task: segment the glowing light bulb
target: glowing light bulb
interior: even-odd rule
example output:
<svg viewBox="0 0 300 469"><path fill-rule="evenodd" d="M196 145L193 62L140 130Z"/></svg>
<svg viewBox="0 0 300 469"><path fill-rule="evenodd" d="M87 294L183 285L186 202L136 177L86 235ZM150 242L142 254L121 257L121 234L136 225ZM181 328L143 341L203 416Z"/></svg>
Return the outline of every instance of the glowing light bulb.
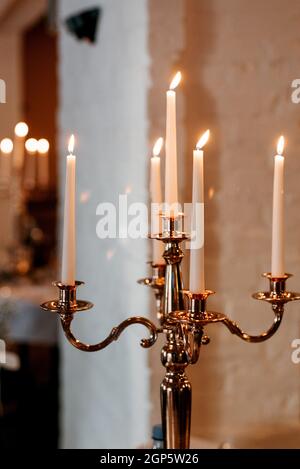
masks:
<svg viewBox="0 0 300 469"><path fill-rule="evenodd" d="M0 143L0 148L1 152L5 154L9 154L12 153L13 149L13 144L12 140L8 138L4 138Z"/></svg>
<svg viewBox="0 0 300 469"><path fill-rule="evenodd" d="M24 122L20 122L16 124L14 131L16 136L23 138L27 136L29 131L28 125Z"/></svg>
<svg viewBox="0 0 300 469"><path fill-rule="evenodd" d="M46 139L43 138L38 140L37 151L42 154L44 154L48 152L50 147L49 143L50 142Z"/></svg>
<svg viewBox="0 0 300 469"><path fill-rule="evenodd" d="M27 140L26 139L25 146L26 150L30 153L35 153L37 151L38 147L38 142L35 138L31 138Z"/></svg>

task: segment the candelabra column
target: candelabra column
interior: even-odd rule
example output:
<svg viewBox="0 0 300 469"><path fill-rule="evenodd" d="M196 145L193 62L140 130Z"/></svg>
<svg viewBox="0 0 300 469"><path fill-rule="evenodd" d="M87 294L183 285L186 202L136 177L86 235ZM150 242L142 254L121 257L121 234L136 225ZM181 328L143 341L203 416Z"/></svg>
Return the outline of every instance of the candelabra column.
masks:
<svg viewBox="0 0 300 469"><path fill-rule="evenodd" d="M191 410L191 385L185 373L185 369L188 364L188 361L183 341L176 332L172 330L167 332L167 344L162 348L161 360L166 369L166 373L161 385L160 396L161 394L161 411L164 440L164 447L167 449L188 449L190 440Z"/></svg>
<svg viewBox="0 0 300 469"><path fill-rule="evenodd" d="M166 261L165 286L164 294L162 298L162 313L166 321L170 312L184 309L183 284L180 264L183 257L183 254L178 242L171 241L173 242L166 243L164 255L163 256Z"/></svg>
<svg viewBox="0 0 300 469"><path fill-rule="evenodd" d="M184 338L184 334L180 326L181 325L168 323L170 316L173 312L184 310L184 294L181 267L181 263L183 256L183 252L179 244L187 238L182 232L178 232L175 228L176 218L170 217L165 218L166 230L157 238L165 243L165 250L163 256L166 262L165 279L161 308L162 312L162 323L164 331L166 335L166 343L163 348L161 354L161 360L163 365L167 370L160 389L162 422L164 439L164 447L167 449L189 449L191 416L191 385L185 373L185 368L189 363Z"/></svg>
<svg viewBox="0 0 300 469"><path fill-rule="evenodd" d="M156 238L159 239L165 243L165 248L163 256L166 263L164 290L162 297L162 322L167 321L169 313L175 311L184 310L184 294L181 267L181 262L184 254L179 244L187 238L183 233L175 231L175 225L176 219L171 217L166 219L167 229L163 234Z"/></svg>

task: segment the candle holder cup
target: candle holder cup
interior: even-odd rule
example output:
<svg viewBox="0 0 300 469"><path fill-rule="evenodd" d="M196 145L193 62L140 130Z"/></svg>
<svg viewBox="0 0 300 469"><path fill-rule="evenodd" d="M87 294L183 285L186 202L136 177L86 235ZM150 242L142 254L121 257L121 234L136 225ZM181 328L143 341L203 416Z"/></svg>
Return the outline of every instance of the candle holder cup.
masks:
<svg viewBox="0 0 300 469"><path fill-rule="evenodd" d="M165 278L165 272L166 268L165 264L156 264L149 262L151 266L152 270L152 276L144 278L138 280L138 283L149 287L153 290L155 297L156 313L158 321L162 325L163 321L163 317L161 309L162 307L162 300L164 288Z"/></svg>
<svg viewBox="0 0 300 469"><path fill-rule="evenodd" d="M93 304L89 301L77 300L77 288L85 283L77 280L73 285L67 285L59 281L53 283L54 286L58 287L59 291L59 297L58 299L46 302L41 305L42 309L60 314L61 315L72 315L80 311L84 311L92 308Z"/></svg>

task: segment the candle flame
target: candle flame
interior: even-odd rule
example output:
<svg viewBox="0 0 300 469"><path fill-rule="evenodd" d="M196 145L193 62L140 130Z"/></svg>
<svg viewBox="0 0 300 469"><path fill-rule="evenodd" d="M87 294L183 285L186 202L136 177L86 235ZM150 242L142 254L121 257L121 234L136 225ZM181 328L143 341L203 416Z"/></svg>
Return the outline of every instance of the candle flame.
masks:
<svg viewBox="0 0 300 469"><path fill-rule="evenodd" d="M278 140L277 147L277 153L278 155L282 155L284 147L285 141L283 136L280 136Z"/></svg>
<svg viewBox="0 0 300 469"><path fill-rule="evenodd" d="M170 86L170 90L174 90L179 84L181 80L181 73L182 72L178 71L171 82Z"/></svg>
<svg viewBox="0 0 300 469"><path fill-rule="evenodd" d="M11 153L13 150L13 144L12 140L8 138L4 138L0 143L0 149L2 153L7 154Z"/></svg>
<svg viewBox="0 0 300 469"><path fill-rule="evenodd" d="M45 154L49 151L49 147L50 147L49 143L47 139L41 138L43 139L38 140L37 151L41 154Z"/></svg>
<svg viewBox="0 0 300 469"><path fill-rule="evenodd" d="M26 137L29 131L28 125L24 122L20 122L16 124L14 131L15 131L15 135L19 137Z"/></svg>
<svg viewBox="0 0 300 469"><path fill-rule="evenodd" d="M70 137L68 145L68 150L70 154L73 154L75 142L75 138L73 134Z"/></svg>
<svg viewBox="0 0 300 469"><path fill-rule="evenodd" d="M202 135L197 143L196 147L198 150L202 148L207 142L209 138L210 134L210 130L209 129Z"/></svg>
<svg viewBox="0 0 300 469"><path fill-rule="evenodd" d="M157 139L153 147L153 156L159 156L160 152L162 148L163 142L164 141L162 137L161 137Z"/></svg>
<svg viewBox="0 0 300 469"><path fill-rule="evenodd" d="M31 138L27 140L26 139L25 146L26 150L31 153L35 153L37 150L38 146L38 142L35 138Z"/></svg>

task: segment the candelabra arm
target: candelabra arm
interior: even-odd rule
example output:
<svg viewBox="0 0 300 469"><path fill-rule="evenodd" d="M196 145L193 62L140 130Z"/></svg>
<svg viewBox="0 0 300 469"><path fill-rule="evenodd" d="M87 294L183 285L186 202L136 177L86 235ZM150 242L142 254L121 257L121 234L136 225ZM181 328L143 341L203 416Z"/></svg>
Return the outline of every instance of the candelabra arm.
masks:
<svg viewBox="0 0 300 469"><path fill-rule="evenodd" d="M140 345L145 348L149 348L156 342L157 338L158 331L155 325L149 320L143 317L131 317L125 320L117 326L113 328L108 336L102 341L96 344L86 344L77 339L73 334L71 330L71 323L73 319L73 315L67 314L61 314L61 323L66 337L69 342L76 348L82 351L88 352L92 352L99 351L105 348L109 345L114 341L118 340L122 332L129 326L135 324L139 324L143 325L148 328L151 336L147 339L141 339Z"/></svg>
<svg viewBox="0 0 300 469"><path fill-rule="evenodd" d="M66 285L60 282L53 283L59 288L59 299L46 302L41 305L42 309L59 314L65 335L69 342L76 348L82 351L91 352L102 350L120 337L121 333L129 326L135 324L140 324L146 327L150 333L150 337L147 339L142 339L140 343L142 347L147 348L151 347L156 342L158 332L161 332L151 321L146 318L138 316L128 318L112 329L109 335L102 341L96 344L86 344L77 339L73 334L71 330L71 325L74 315L81 311L85 311L92 308L93 304L87 301L77 300L76 295L77 286L80 286L84 282L76 281L74 285Z"/></svg>
<svg viewBox="0 0 300 469"><path fill-rule="evenodd" d="M237 323L227 317L224 318L222 322L229 329L231 333L236 335L243 340L250 343L257 343L265 341L272 337L278 329L281 323L283 316L283 306L279 308L277 306L277 310L275 313L275 317L273 323L270 328L266 331L258 335L250 335L242 330Z"/></svg>
<svg viewBox="0 0 300 469"><path fill-rule="evenodd" d="M266 302L270 304L275 315L273 323L267 331L257 335L250 335L246 333L232 320L225 316L222 321L226 327L230 330L230 332L236 335L246 342L255 343L262 342L272 337L279 328L283 317L284 309L285 305L290 302L300 300L300 293L291 292L286 290L286 281L292 274L285 274L281 277L275 277L270 273L264 273L263 277L267 278L270 282L269 291L258 292L252 295L254 299Z"/></svg>

